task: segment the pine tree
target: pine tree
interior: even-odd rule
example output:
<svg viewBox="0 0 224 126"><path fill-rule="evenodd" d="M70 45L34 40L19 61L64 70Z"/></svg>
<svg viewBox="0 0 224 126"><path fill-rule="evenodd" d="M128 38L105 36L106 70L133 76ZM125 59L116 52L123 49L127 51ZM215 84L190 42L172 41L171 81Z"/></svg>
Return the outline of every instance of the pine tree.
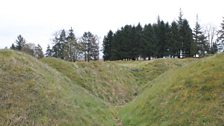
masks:
<svg viewBox="0 0 224 126"><path fill-rule="evenodd" d="M202 29L199 23L198 22L198 15L197 17L196 24L194 29L193 34L194 43L196 44L196 48L195 51L199 53L200 56L204 56L206 51L210 50L207 48L209 48L208 46L207 39L202 31Z"/></svg>
<svg viewBox="0 0 224 126"><path fill-rule="evenodd" d="M193 43L193 36L192 31L187 20L185 18L183 21L183 26L181 30L181 31L183 46L182 48L184 53L185 53L185 56L188 57L194 55L195 51L194 53L192 49Z"/></svg>
<svg viewBox="0 0 224 126"><path fill-rule="evenodd" d="M193 42L193 38L192 29L191 29L187 20L182 18L183 16L181 9L180 8L180 13L178 18L178 22L179 36L179 43L181 44L180 53L182 53L182 56L186 57L193 56L195 53L194 47L195 45Z"/></svg>
<svg viewBox="0 0 224 126"><path fill-rule="evenodd" d="M174 57L180 57L180 52L179 52L181 48L180 38L179 33L178 25L174 20L171 25L170 36L169 34L170 38L169 40L170 48L170 54Z"/></svg>
<svg viewBox="0 0 224 126"><path fill-rule="evenodd" d="M98 60L99 58L99 45L97 36L95 36L90 32L84 32L83 36L82 37L83 52L84 52L85 61L89 61L88 62L91 60Z"/></svg>
<svg viewBox="0 0 224 126"><path fill-rule="evenodd" d="M17 37L15 49L18 50L20 50L21 51L24 46L25 46L26 42L24 38L23 39L22 35L20 35Z"/></svg>
<svg viewBox="0 0 224 126"><path fill-rule="evenodd" d="M112 54L112 44L113 36L113 32L110 30L107 35L107 36L104 37L103 42L103 55L104 53L103 58L105 60L111 60Z"/></svg>
<svg viewBox="0 0 224 126"><path fill-rule="evenodd" d="M121 34L123 34L121 30L117 30L114 34L113 37L112 42L111 46L112 44L111 48L112 46L111 51L111 60L121 60L122 58L122 52L121 54L122 46L124 45L121 45L122 37L123 35Z"/></svg>
<svg viewBox="0 0 224 126"><path fill-rule="evenodd" d="M224 51L224 18L223 16L223 20L221 24L221 28L222 29L218 30L218 39L217 37L218 44L219 48L218 46L219 50L220 50Z"/></svg>
<svg viewBox="0 0 224 126"><path fill-rule="evenodd" d="M65 51L64 49L66 41L66 33L64 29L60 31L61 32L56 33L53 40L54 44L54 46L52 48L53 57L64 59L65 57L64 51Z"/></svg>
<svg viewBox="0 0 224 126"><path fill-rule="evenodd" d="M158 41L157 49L158 49L157 55L160 59L161 58L167 55L167 51L169 50L168 47L168 42L167 44L168 40L169 24L164 22L165 21L161 21L158 17L157 23L154 27L156 31L155 33L157 37Z"/></svg>
<svg viewBox="0 0 224 126"><path fill-rule="evenodd" d="M47 46L46 55L45 53L46 57L51 57L52 55L52 50L50 46L50 45Z"/></svg>
<svg viewBox="0 0 224 126"><path fill-rule="evenodd" d="M78 56L79 51L79 47L77 41L77 40L74 33L73 34L73 30L72 27L69 31L68 37L65 39L67 40L65 46L65 50L64 48L65 52L64 50L66 56L69 61L76 61Z"/></svg>
<svg viewBox="0 0 224 126"><path fill-rule="evenodd" d="M10 49L15 50L16 48L14 44L12 44L10 48Z"/></svg>
<svg viewBox="0 0 224 126"><path fill-rule="evenodd" d="M150 24L146 25L145 25L143 29L143 38L142 36L143 40L142 43L141 43L139 48L140 48L141 51L139 52L141 57L144 59L149 58L149 59L153 56L155 56L156 48L156 44L157 44L156 40L156 36L154 32L153 26Z"/></svg>
<svg viewBox="0 0 224 126"><path fill-rule="evenodd" d="M134 60L138 59L138 58L140 55L140 53L142 49L139 47L142 45L143 41L143 29L140 23L139 22L137 26L132 28L133 31L132 31L134 35L134 40L132 44L132 48L131 46L132 50L131 49L132 55L131 53L132 57L131 59Z"/></svg>

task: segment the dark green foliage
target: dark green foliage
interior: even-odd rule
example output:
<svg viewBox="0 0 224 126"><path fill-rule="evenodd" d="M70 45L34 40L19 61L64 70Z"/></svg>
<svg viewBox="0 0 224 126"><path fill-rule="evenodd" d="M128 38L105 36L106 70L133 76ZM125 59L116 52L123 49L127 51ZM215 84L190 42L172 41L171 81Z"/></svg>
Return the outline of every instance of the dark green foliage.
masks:
<svg viewBox="0 0 224 126"><path fill-rule="evenodd" d="M190 45L193 45L193 36L192 31L187 20L185 18L183 21L183 24L181 28L180 29L180 33L182 45L182 50L184 53L186 57L188 57L192 56L195 52L192 52L192 46Z"/></svg>
<svg viewBox="0 0 224 126"><path fill-rule="evenodd" d="M182 18L182 14L180 13L179 19L177 24L174 20L171 26L168 22L166 23L158 17L157 23L153 24L149 24L142 27L139 23L137 26L127 25L118 30L112 35L113 31L109 31L108 35L104 37L103 46L104 60L138 60L139 58L146 59L156 58L171 57L180 57L180 51L184 52L186 57L192 56L196 53L195 50L195 45L193 40L192 31L187 20Z"/></svg>
<svg viewBox="0 0 224 126"><path fill-rule="evenodd" d="M169 43L170 47L170 54L175 57L175 56L180 57L180 51L179 49L181 48L181 44L179 40L180 39L178 25L174 20L171 25L170 33L169 37L170 37L169 41L170 39Z"/></svg>
<svg viewBox="0 0 224 126"><path fill-rule="evenodd" d="M99 49L98 40L97 36L94 35L90 32L84 32L84 34L83 34L81 43L83 48L82 49L83 53L84 52L85 61L89 61L88 62L91 60L98 60L99 58Z"/></svg>
<svg viewBox="0 0 224 126"><path fill-rule="evenodd" d="M196 23L193 33L193 35L194 41L197 46L195 50L195 51L199 53L200 56L204 56L206 51L207 51L208 53L209 49L207 38L201 30L202 30L200 25L197 20Z"/></svg>
<svg viewBox="0 0 224 126"><path fill-rule="evenodd" d="M113 36L113 32L110 30L107 35L107 36L104 37L103 42L103 51L104 57L103 55L104 60L111 60L111 55L112 51L111 53L112 49L111 51L112 47L112 42Z"/></svg>
<svg viewBox="0 0 224 126"><path fill-rule="evenodd" d="M66 39L66 34L64 29L62 30L58 33L55 34L55 37L53 41L54 41L54 46L52 48L53 53L52 56L58 58L64 59L65 55L64 54L64 50Z"/></svg>
<svg viewBox="0 0 224 126"><path fill-rule="evenodd" d="M210 38L204 35L206 34L202 32L200 25L196 21L196 27L192 30L187 19L184 19L181 10L177 21L174 21L170 24L162 20L158 16L157 23L152 24L148 24L143 27L139 24L136 26L130 25L126 25L120 29L115 32L109 31L106 37L104 37L103 44L103 49L104 57L103 55L104 60L137 60L142 59L144 60L154 58L161 58L168 57L175 58L194 57L198 53L200 57L205 56L206 53L211 53L213 54L217 52L220 46L220 45L224 45L224 23L221 24L223 29L219 31L219 45L217 42L213 42L214 32L215 32L213 29ZM207 41L212 41L211 44Z"/></svg>
<svg viewBox="0 0 224 126"><path fill-rule="evenodd" d="M139 45L140 50L139 52L141 57L144 59L148 58L146 57L151 57L156 55L157 53L156 47L158 43L157 41L157 37L156 37L154 29L152 25L150 24L146 25L145 26L143 29L142 37L143 41L141 42L140 47Z"/></svg>
<svg viewBox="0 0 224 126"><path fill-rule="evenodd" d="M10 48L10 49L15 50L16 48L14 44L13 43L11 47Z"/></svg>
<svg viewBox="0 0 224 126"><path fill-rule="evenodd" d="M24 47L26 42L24 38L20 35L17 37L15 49L18 50L22 50L23 46Z"/></svg>

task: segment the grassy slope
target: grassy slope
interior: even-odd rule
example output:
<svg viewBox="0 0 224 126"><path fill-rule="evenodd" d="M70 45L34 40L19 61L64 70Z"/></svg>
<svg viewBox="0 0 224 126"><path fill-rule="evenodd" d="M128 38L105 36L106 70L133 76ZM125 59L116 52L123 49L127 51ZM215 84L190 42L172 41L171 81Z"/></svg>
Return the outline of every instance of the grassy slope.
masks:
<svg viewBox="0 0 224 126"><path fill-rule="evenodd" d="M157 60L147 61L136 61L122 62L118 62L116 63L122 66L128 67L129 71L134 75L136 82L138 86L139 92L143 92L141 91L144 90L145 87L150 86L150 84L149 82L155 79L161 75L162 74L172 69L177 69L175 68L181 67L194 61L196 60L194 59L155 59Z"/></svg>
<svg viewBox="0 0 224 126"><path fill-rule="evenodd" d="M224 68L223 63L224 59L224 55L222 54L200 60L199 61L185 66L176 70L169 71L150 82L150 86L145 89L142 94L137 97L134 101L130 103L126 106L122 108L119 114L124 124L128 126L133 125L147 126L150 125L168 125L172 126L177 125L193 125L197 126L199 125L220 126L224 124L224 95L223 91L224 87Z"/></svg>
<svg viewBox="0 0 224 126"><path fill-rule="evenodd" d="M73 63L54 58L45 58L41 60L46 63L50 66L56 69L81 86L89 91L94 95L106 101L115 105L120 105L126 103L132 99L133 99L135 93L137 89L137 85L134 77L127 68L116 64L115 62L92 62L88 63L84 62L79 62Z"/></svg>
<svg viewBox="0 0 224 126"><path fill-rule="evenodd" d="M113 125L112 115L108 110L107 106L100 100L91 95L84 89L78 86L74 80L72 81L68 78L50 67L31 57L22 53L12 51L4 50L0 50L0 125L57 125L55 124L64 125L78 125L76 126L85 125Z"/></svg>
<svg viewBox="0 0 224 126"><path fill-rule="evenodd" d="M0 53L0 125L53 125L57 124L62 125L115 125L113 118L118 118L117 123L120 124L122 119L123 124L128 126L131 125L220 125L224 124L224 96L223 92L224 84L224 69L222 63L224 55L218 55L197 61L190 59L178 60L180 59L163 59L151 61L146 61L124 62L119 61L113 62L94 62L86 63L82 62L72 63L53 58L45 58L40 61L21 53L11 51L1 50ZM137 97L119 110L119 117L117 117L117 107L108 109L108 105L104 101L117 105L123 104L133 99L137 92L139 92Z"/></svg>
<svg viewBox="0 0 224 126"><path fill-rule="evenodd" d="M142 91L141 89L145 88L145 86L148 86L148 82L152 81L155 78L167 71L171 69L176 69L174 68L180 67L193 61L192 59L186 59L182 60L176 59L163 59L151 61L132 61L100 62L92 62L88 63L84 62L79 62L73 63L54 58L45 58L41 61L56 69L65 75L72 80L76 82L81 86L88 90L93 94L98 97L106 101L115 105L121 105L128 102L134 98L137 93Z"/></svg>

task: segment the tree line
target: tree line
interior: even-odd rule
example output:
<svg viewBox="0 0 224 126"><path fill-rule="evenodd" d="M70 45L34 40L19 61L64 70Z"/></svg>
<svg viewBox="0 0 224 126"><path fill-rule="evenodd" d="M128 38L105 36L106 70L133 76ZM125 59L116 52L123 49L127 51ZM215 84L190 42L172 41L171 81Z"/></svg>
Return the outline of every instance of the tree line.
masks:
<svg viewBox="0 0 224 126"><path fill-rule="evenodd" d="M21 36L23 35L18 35L17 40L12 45L10 48L11 49L24 52L33 56L37 58L41 58L44 57L43 51L41 46L39 45L40 44L36 45L33 43L27 43L26 40Z"/></svg>
<svg viewBox="0 0 224 126"><path fill-rule="evenodd" d="M67 31L63 30L65 29L59 31L55 33L53 41L53 45L52 48L48 45L46 52L46 56L49 57L54 57L63 59L69 61L85 60L86 61L94 60L98 60L99 58L99 46L98 37L90 32L84 32L83 36L78 40L75 36L75 35L72 28Z"/></svg>
<svg viewBox="0 0 224 126"><path fill-rule="evenodd" d="M140 58L146 60L146 59L157 58L169 57L173 58L192 57L202 57L208 54L214 54L219 50L224 51L224 17L223 19L220 30L216 30L215 28L211 27L204 31L198 21L198 17L193 30L190 26L188 20L183 18L181 10L177 21L174 21L170 24L162 20L158 16L157 22L153 24L147 24L142 27L140 23L136 26L126 25L120 29L115 32L110 30L103 40L103 60L137 60ZM99 60L99 41L98 36L93 34L90 32L85 32L81 37L77 39L72 28L68 30L63 29L56 32L53 36L52 42L52 46L48 45L47 49L45 54L44 54L40 45L36 45L32 43L27 43L25 39L20 34L10 48L16 50L25 52L33 56L38 58L47 57L54 57L73 62L80 60L88 61L93 60Z"/></svg>
<svg viewBox="0 0 224 126"><path fill-rule="evenodd" d="M197 20L195 24L195 28L191 29L188 20L183 18L182 12L180 12L179 16L177 21L173 21L170 25L168 22L165 22L158 17L157 23L152 24L148 24L143 27L139 24L136 26L126 25L120 29L113 33L114 32L110 30L103 40L103 56L104 60L136 60L140 58L145 59L157 58L168 57L194 57L196 56L201 57L207 54L213 54L217 52L220 44L220 40L224 41L224 34L223 36L224 27L222 22L222 31L219 31L219 35L217 40L213 39L215 34L210 32L206 32L202 31L202 27L200 25Z"/></svg>
<svg viewBox="0 0 224 126"><path fill-rule="evenodd" d="M99 43L97 35L95 35L90 32L84 32L83 36L79 39L77 39L72 28L67 31L63 29L55 33L53 37L54 37L52 41L53 43L51 48L49 44L48 46L45 55L47 57L51 57L60 58L67 61L72 61L83 60L87 61L94 60L99 60ZM10 48L11 49L21 51L29 54L35 57L40 58L44 57L43 50L42 52L42 48L38 43L37 47L35 44L31 43L27 43L25 39L20 34Z"/></svg>

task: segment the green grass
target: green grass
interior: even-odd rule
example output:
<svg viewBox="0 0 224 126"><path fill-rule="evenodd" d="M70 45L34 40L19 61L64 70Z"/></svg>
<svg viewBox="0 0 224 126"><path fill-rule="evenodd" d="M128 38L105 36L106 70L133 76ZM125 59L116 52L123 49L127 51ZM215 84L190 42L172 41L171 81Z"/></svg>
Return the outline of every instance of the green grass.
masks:
<svg viewBox="0 0 224 126"><path fill-rule="evenodd" d="M131 74L127 68L116 64L115 62L79 62L73 63L54 58L43 58L42 61L65 75L71 80L74 82L77 82L77 84L86 89L92 94L97 97L100 98L105 101L115 105L120 105L126 103L132 99L133 99L134 95L137 90L137 84L136 84L134 76Z"/></svg>
<svg viewBox="0 0 224 126"><path fill-rule="evenodd" d="M224 87L224 68L223 64L224 58L224 54L220 55L216 55L212 57L206 58L180 68L173 70L168 71L152 81L150 83L152 86L146 88L141 95L121 109L119 113L120 118L123 120L124 125L131 126L131 125L148 126L148 125L155 126L159 125L170 126L178 126L180 125L187 126L191 125L196 126L202 125L211 126L222 126L224 123L224 93L223 95Z"/></svg>
<svg viewBox="0 0 224 126"><path fill-rule="evenodd" d="M191 58L187 59L158 59L150 61L134 61L122 62L118 62L116 63L122 66L128 67L130 72L134 75L136 82L137 83L139 92L142 92L147 86L151 86L149 82L150 82L158 77L162 74L172 69L175 69L179 67L182 67L194 61L196 61L196 59L192 59Z"/></svg>
<svg viewBox="0 0 224 126"><path fill-rule="evenodd" d="M10 51L6 50L1 50L0 53L0 125L78 125L76 126L85 125L113 125L114 123L111 112L106 104L99 99L88 93L87 91L76 84L77 82L72 81L67 77L57 71L35 59L32 57L19 52Z"/></svg>
<svg viewBox="0 0 224 126"><path fill-rule="evenodd" d="M23 53L9 50L0 50L0 125L44 125L105 126L114 126L118 125L131 126L189 126L223 126L224 122L224 68L223 64L224 58L224 54L216 55L201 59L160 59L149 61L123 61L101 62L77 62L73 63L54 58L44 58L39 60Z"/></svg>

